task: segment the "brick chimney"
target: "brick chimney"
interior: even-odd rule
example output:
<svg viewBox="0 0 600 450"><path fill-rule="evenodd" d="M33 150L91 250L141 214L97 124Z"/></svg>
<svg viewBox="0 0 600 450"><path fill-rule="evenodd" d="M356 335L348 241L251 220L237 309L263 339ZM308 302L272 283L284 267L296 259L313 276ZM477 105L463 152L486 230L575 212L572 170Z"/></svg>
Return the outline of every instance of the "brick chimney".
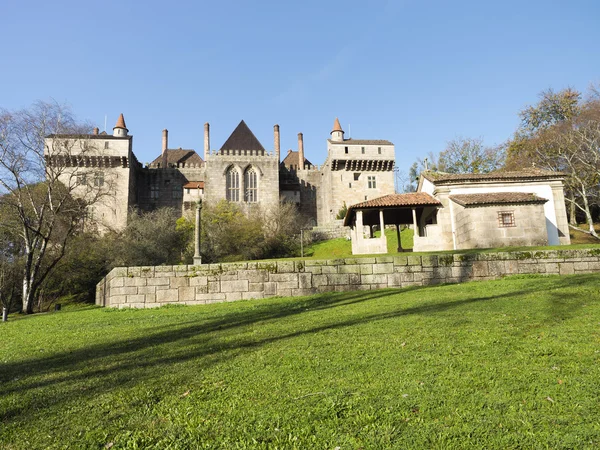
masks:
<svg viewBox="0 0 600 450"><path fill-rule="evenodd" d="M280 132L279 125L277 124L275 125L274 126L274 147L275 153L277 160L278 164L280 161Z"/></svg>
<svg viewBox="0 0 600 450"><path fill-rule="evenodd" d="M304 161L305 159L304 154L303 135L302 133L298 133L298 170L304 170Z"/></svg>
<svg viewBox="0 0 600 450"><path fill-rule="evenodd" d="M204 160L206 161L210 153L210 126L208 122L204 124Z"/></svg>
<svg viewBox="0 0 600 450"><path fill-rule="evenodd" d="M93 135L99 135L99 129L98 127L94 127L93 130Z"/></svg>
<svg viewBox="0 0 600 450"><path fill-rule="evenodd" d="M168 142L168 131L169 130L165 129L162 132L162 158L161 167L164 169L168 168L168 160L167 156Z"/></svg>

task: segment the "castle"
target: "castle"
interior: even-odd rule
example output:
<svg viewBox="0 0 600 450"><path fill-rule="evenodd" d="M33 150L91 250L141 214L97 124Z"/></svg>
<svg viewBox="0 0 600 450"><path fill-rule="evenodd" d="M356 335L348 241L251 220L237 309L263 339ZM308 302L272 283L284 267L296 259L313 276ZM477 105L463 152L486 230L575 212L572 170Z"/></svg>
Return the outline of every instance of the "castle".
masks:
<svg viewBox="0 0 600 450"><path fill-rule="evenodd" d="M145 211L168 206L182 212L192 209L198 200L213 203L223 200L239 203L244 208L254 205L268 208L278 206L280 201L294 202L313 225L329 225L344 206L394 193L394 145L386 140L368 140L346 139L337 117L327 142L327 157L321 166L313 165L305 156L302 132L298 134L298 151L289 150L281 161L279 125L274 125L273 151L267 151L242 120L218 151L210 148L210 124L204 124L204 145L203 158L193 149L169 149L168 144L168 131L163 129L161 154L144 168L133 152L133 140L121 113L110 135L95 128L90 135L52 135L45 138L46 163L65 166L62 178L66 184L76 182L83 198L90 187L106 190L106 194L90 208L90 216L102 228L120 230L126 226L128 212L133 206Z"/></svg>

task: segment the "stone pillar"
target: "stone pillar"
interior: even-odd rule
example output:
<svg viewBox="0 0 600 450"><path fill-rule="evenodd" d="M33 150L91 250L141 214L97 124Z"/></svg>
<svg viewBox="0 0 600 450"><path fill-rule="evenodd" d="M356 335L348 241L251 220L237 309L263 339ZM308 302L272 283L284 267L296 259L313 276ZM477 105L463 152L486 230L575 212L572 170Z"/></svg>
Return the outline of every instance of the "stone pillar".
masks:
<svg viewBox="0 0 600 450"><path fill-rule="evenodd" d="M400 225L398 224L394 225L396 226L397 242L398 242L397 252L399 252L399 253L403 251L401 240L401 238Z"/></svg>
<svg viewBox="0 0 600 450"><path fill-rule="evenodd" d="M411 208L412 210L413 223L414 231L414 236L417 237L419 236L419 231L417 221L416 211L415 208Z"/></svg>
<svg viewBox="0 0 600 450"><path fill-rule="evenodd" d="M278 164L280 161L280 134L279 125L277 124L275 125L274 126L274 146L275 154Z"/></svg>
<svg viewBox="0 0 600 450"><path fill-rule="evenodd" d="M385 231L384 214L383 210L379 210L380 229L381 234L380 237L381 239L385 239Z"/></svg>
<svg viewBox="0 0 600 450"><path fill-rule="evenodd" d="M193 259L195 265L201 265L202 261L200 252L201 236L201 218L202 200L200 199L197 204L196 208L195 227L195 253Z"/></svg>
<svg viewBox="0 0 600 450"><path fill-rule="evenodd" d="M209 130L210 126L208 122L204 124L204 160L206 161L210 153L210 141Z"/></svg>
<svg viewBox="0 0 600 450"><path fill-rule="evenodd" d="M299 157L298 164L298 170L304 170L304 152L303 139L303 135L302 133L298 133L298 159Z"/></svg>
<svg viewBox="0 0 600 450"><path fill-rule="evenodd" d="M168 160L167 156L168 142L168 131L169 130L165 129L162 132L162 160L161 165L163 169L169 168L168 167Z"/></svg>

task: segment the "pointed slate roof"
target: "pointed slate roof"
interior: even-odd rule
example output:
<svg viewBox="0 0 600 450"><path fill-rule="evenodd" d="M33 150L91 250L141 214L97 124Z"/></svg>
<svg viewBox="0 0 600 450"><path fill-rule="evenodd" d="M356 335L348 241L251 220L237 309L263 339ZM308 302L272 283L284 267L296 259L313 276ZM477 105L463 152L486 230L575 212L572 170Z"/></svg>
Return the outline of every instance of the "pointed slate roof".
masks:
<svg viewBox="0 0 600 450"><path fill-rule="evenodd" d="M192 149L178 149L167 149L167 164L170 165L185 164L186 166L191 165L196 165L198 166L204 163L202 158ZM160 164L162 164L162 155L158 155L150 164L151 167L156 167Z"/></svg>
<svg viewBox="0 0 600 450"><path fill-rule="evenodd" d="M264 151L265 149L245 123L243 119L223 145L220 150L259 150Z"/></svg>
<svg viewBox="0 0 600 450"><path fill-rule="evenodd" d="M118 119L114 128L120 128L127 129L127 128L125 124L124 117L123 113L121 113Z"/></svg>

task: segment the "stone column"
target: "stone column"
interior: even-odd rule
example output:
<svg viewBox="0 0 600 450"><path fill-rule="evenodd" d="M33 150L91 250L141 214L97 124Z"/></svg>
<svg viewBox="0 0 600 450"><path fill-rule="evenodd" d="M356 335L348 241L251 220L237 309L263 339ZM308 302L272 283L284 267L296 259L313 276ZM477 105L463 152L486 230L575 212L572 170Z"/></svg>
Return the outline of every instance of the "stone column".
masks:
<svg viewBox="0 0 600 450"><path fill-rule="evenodd" d="M302 133L298 133L298 159L299 157L298 164L298 170L304 170L304 152L303 139L303 135Z"/></svg>
<svg viewBox="0 0 600 450"><path fill-rule="evenodd" d="M210 153L210 142L209 129L210 127L208 122L204 124L204 160L206 161Z"/></svg>
<svg viewBox="0 0 600 450"><path fill-rule="evenodd" d="M277 124L275 125L274 126L274 146L275 154L278 164L280 161L280 132L279 125Z"/></svg>
<svg viewBox="0 0 600 450"><path fill-rule="evenodd" d="M162 132L162 160L161 165L163 169L169 168L168 167L168 160L167 156L168 142L168 131L169 130L165 129Z"/></svg>
<svg viewBox="0 0 600 450"><path fill-rule="evenodd" d="M202 261L200 252L201 236L201 218L202 200L200 199L197 204L196 208L195 229L195 253L193 259L195 265L201 265Z"/></svg>
<svg viewBox="0 0 600 450"><path fill-rule="evenodd" d="M417 221L416 211L415 208L410 208L412 209L412 213L414 230L414 236L419 236L419 231Z"/></svg>

